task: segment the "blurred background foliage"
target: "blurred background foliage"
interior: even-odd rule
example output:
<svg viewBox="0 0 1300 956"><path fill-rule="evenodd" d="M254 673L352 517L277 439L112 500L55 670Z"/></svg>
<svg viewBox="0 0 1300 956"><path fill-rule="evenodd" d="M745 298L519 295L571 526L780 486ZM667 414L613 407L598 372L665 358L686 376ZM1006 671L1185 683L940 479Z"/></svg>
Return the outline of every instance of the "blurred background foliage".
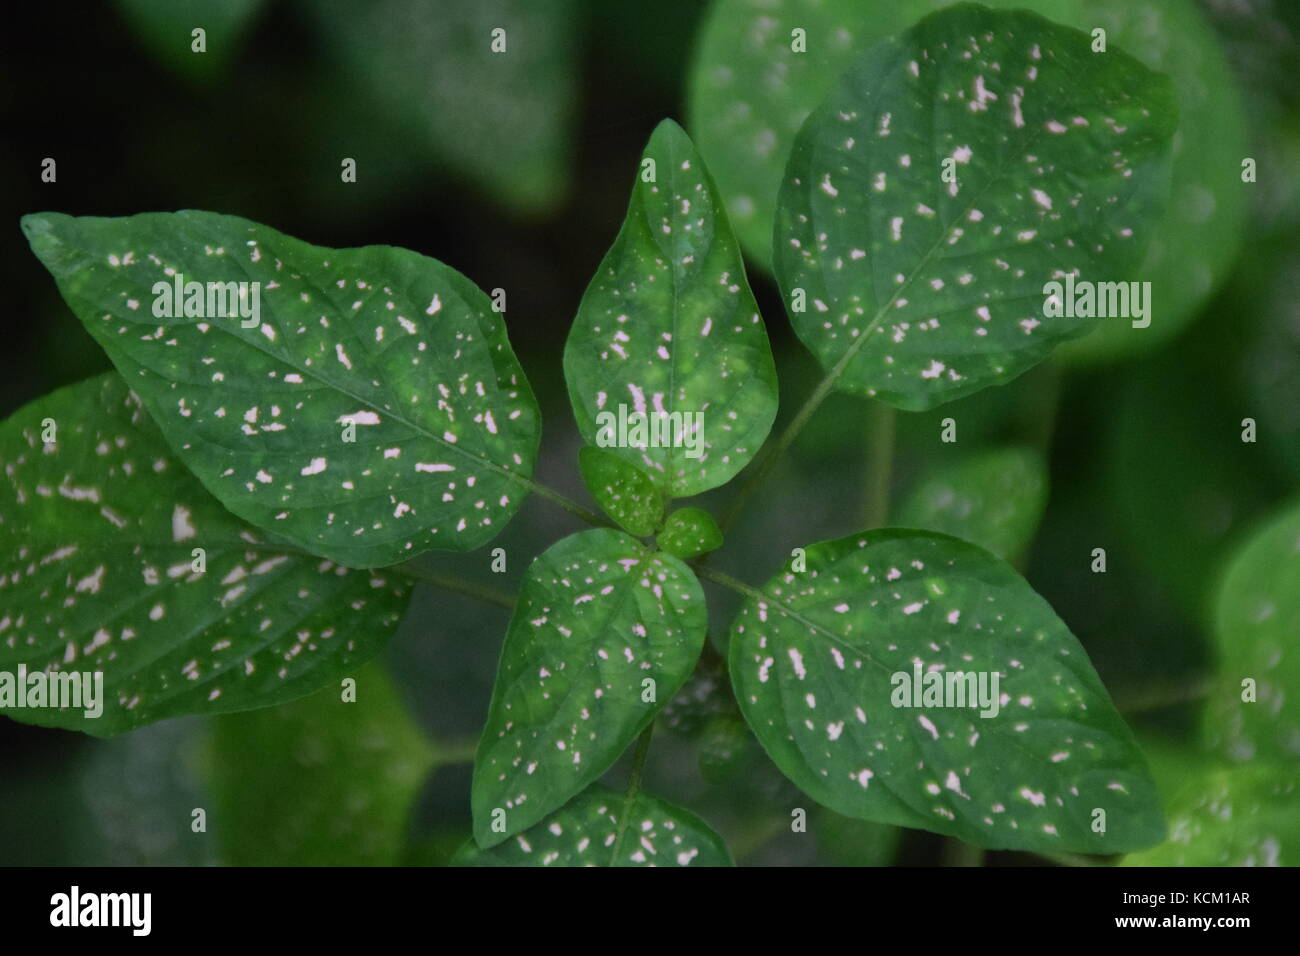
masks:
<svg viewBox="0 0 1300 956"><path fill-rule="evenodd" d="M640 150L660 118L687 119L688 79L701 32L729 29L705 0L118 0L106 4L28 4L28 23L4 36L5 228L0 236L8 299L0 408L5 415L53 389L109 367L22 241L17 216L42 209L97 216L194 207L240 215L325 246L398 245L444 260L487 289L506 289L508 331L546 414L539 478L585 500L575 461L579 444L562 381L560 345L586 285L621 222ZM1200 744L1204 691L1215 670L1214 593L1226 562L1258 523L1296 501L1300 479L1300 7L1289 0L1188 0L1175 11L1228 66L1193 126L1203 138L1238 128L1258 166L1258 183L1218 182L1209 201L1231 210L1232 234L1211 235L1222 275L1168 342L1123 359L1094 348L1084 361L1049 361L1012 384L897 421L893 506L920 515L941 476L1013 455L1006 488L1041 484L1042 520L1030 544L997 542L1084 643L1108 688L1146 743L1164 796L1194 795L1185 825L1225 786L1227 759ZM465 597L422 588L383 659L359 673L357 709L339 710L333 689L275 711L170 721L109 741L0 721L0 864L444 863L469 836L469 761L487 706L508 614ZM938 863L960 861L951 844L929 834L855 822L815 807L774 769L740 719L716 657L711 656L660 720L646 773L647 791L697 812L723 835L743 865ZM871 505L862 479L874 419L866 402L837 395L827 402L729 536L716 566L757 585L781 565L793 547L856 530ZM575 528L573 517L533 498L494 544L509 554L507 574L491 574L487 552L428 563L511 591L534 555ZM820 378L815 362L792 335L772 278L755 262L750 276L778 358L784 422ZM1153 850L1152 862L1244 862L1239 846L1221 839L1207 859ZM711 591L711 643L722 650L734 596ZM1126 0L1130 17L1170 15L1171 0ZM1253 778L1265 816L1296 805ZM510 53L494 59L484 35L504 25ZM719 514L734 487L692 501ZM206 55L189 52L193 25L208 29ZM981 486L977 508L997 505L997 481ZM1244 417L1259 421L1259 443L1240 441ZM957 420L958 442L939 442L941 419ZM791 832L791 810L808 808L807 833ZM343 157L357 160L357 183L339 181ZM57 159L57 183L40 182L44 157ZM1089 570L1097 547L1107 549L1107 573ZM193 809L206 810L207 832L192 832ZM1024 862L1023 856L991 853L988 864Z"/></svg>

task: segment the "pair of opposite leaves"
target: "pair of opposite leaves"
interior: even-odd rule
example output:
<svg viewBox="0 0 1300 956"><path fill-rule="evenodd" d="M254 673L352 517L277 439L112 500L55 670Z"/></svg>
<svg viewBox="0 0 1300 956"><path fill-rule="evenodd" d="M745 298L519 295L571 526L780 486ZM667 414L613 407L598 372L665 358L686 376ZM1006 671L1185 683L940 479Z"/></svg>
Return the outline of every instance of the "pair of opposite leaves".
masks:
<svg viewBox="0 0 1300 956"><path fill-rule="evenodd" d="M392 626L405 597L386 573L360 574L341 566L389 564L429 547L468 549L486 541L517 509L538 447L537 408L499 320L477 288L451 269L401 249L321 250L244 221L193 212L105 221L42 215L24 221L33 246L184 462L224 505L259 528L233 531L221 592L204 596L208 618L186 636L231 630L232 605L265 633L264 660L141 640L102 628L63 655L149 656L149 686L113 688L124 709L207 696L210 707L254 706L242 691L256 674L263 705L293 696L294 662L327 659L335 673L369 649L324 623L319 582L330 577L378 592L349 605ZM1157 202L1171 111L1164 83L1118 53L1097 68L1083 37L1031 16L957 7L867 55L804 127L783 191L782 287L803 289L812 308L793 319L841 386L921 408L1014 376L1081 327L1030 324L1045 274L1091 274L1121 261ZM732 645L733 675L747 718L783 770L821 802L870 818L927 827L993 845L1123 848L1159 838L1141 758L1073 637L1018 576L981 551L941 537L887 531L811 547L807 589L783 574L740 612ZM655 183L638 182L627 223L588 292L566 349L566 373L582 433L592 440L595 414L611 402L660 411L693 406L706 412L706 456L695 462L672 450L621 450L671 495L692 494L730 479L767 435L776 404L768 343L714 189L683 132L665 123L646 150L661 171ZM944 728L885 711L871 726L861 715L888 691L862 682L911 667L896 648L927 649L935 668L976 660L1008 674L1039 661L1018 722L1006 715L984 733L964 719ZM636 562L613 576L636 580L652 597L629 616L630 633L659 617L658 640L614 650L634 672L659 669L662 699L686 677L703 636L703 602L691 572L615 532L586 532L613 538L572 557L578 563ZM271 320L258 326L153 317L149 289L176 277L261 282ZM578 768L565 782L547 770L549 797L513 813L512 834L541 818L605 770L652 710L640 705L635 720L610 735L571 731L597 741L595 759L532 727L530 736ZM140 573L197 585L175 548L206 530L193 505L173 508L167 567L134 545ZM25 561L46 561L88 603L121 569L100 564L76 574L27 546ZM277 622L266 599L281 570L313 576ZM117 529L122 516L99 488L61 486L60 498L101 506L100 520ZM1123 804L1108 837L1088 839L1091 810ZM504 804L530 764L514 753L499 780ZM122 611L157 625L177 609L146 602ZM1007 765L996 780L972 776L972 754ZM25 626L57 625L47 589ZM959 156L959 182L940 181L934 157ZM45 455L27 421L25 468ZM585 661L594 699L614 683ZM111 456L129 438L92 426ZM145 463L124 458L107 477L125 480ZM138 423L140 411L121 393L107 398ZM338 432L350 422L366 437L344 446ZM14 480L18 505L42 495ZM282 538L301 550L262 558ZM515 692L545 699L531 676ZM541 558L563 567L562 542ZM528 579L547 597L544 568ZM618 677L619 696L633 695L632 681ZM241 687L222 704L225 680Z"/></svg>

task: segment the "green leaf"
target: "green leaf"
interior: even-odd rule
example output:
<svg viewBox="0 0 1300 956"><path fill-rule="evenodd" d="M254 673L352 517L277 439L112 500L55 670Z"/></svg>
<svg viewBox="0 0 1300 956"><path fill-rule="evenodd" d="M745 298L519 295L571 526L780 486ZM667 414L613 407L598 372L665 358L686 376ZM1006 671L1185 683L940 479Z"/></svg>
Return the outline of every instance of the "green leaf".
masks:
<svg viewBox="0 0 1300 956"><path fill-rule="evenodd" d="M713 517L703 509L692 507L679 509L670 514L656 540L659 547L684 561L715 550L723 544L723 535Z"/></svg>
<svg viewBox="0 0 1300 956"><path fill-rule="evenodd" d="M1147 867L1192 866L1293 866L1300 857L1300 817L1295 810L1300 796L1293 771L1268 764L1201 770L1195 783L1181 790L1172 800L1168 841L1147 851L1124 857L1122 865Z"/></svg>
<svg viewBox="0 0 1300 956"><path fill-rule="evenodd" d="M627 803L625 796L598 784L587 790L540 824L491 849L483 850L469 842L454 859L455 866L731 866L735 865L722 839L698 816L642 792L636 796L630 813L624 814Z"/></svg>
<svg viewBox="0 0 1300 956"><path fill-rule="evenodd" d="M381 665L373 663L355 673L356 701L346 703L338 685L284 707L221 717L215 721L212 734L212 786L217 806L212 828L220 837L224 864L239 866L367 866L396 864L403 845L407 820L419 789L434 763L434 752L412 719Z"/></svg>
<svg viewBox="0 0 1300 956"><path fill-rule="evenodd" d="M788 567L745 604L732 627L729 668L743 714L778 767L810 797L847 817L933 830L987 848L1110 853L1149 846L1164 838L1159 806L1141 753L1078 642L1043 599L1009 566L973 545L943 535L904 529L885 529L808 546L804 572ZM902 695L904 681L913 682L916 667L924 674L961 673L984 683L981 707L951 696L944 708L926 696L914 707ZM1106 833L1092 831L1093 811L1106 811Z"/></svg>
<svg viewBox="0 0 1300 956"><path fill-rule="evenodd" d="M629 533L641 537L653 535L660 526L664 518L665 503L663 495L645 473L631 463L604 449L585 445L579 452L579 466L586 485L599 506Z"/></svg>
<svg viewBox="0 0 1300 956"><path fill-rule="evenodd" d="M57 815L52 806L41 807L34 815L43 820L53 816L77 842L76 865L114 867L137 866L178 867L216 866L221 863L214 834L193 832L193 809L212 807L205 779L209 721L197 716L156 723L85 748L85 763L79 779L65 783L68 793L77 798L74 807Z"/></svg>
<svg viewBox="0 0 1300 956"><path fill-rule="evenodd" d="M488 716L476 757L472 798L475 839L486 848L533 826L601 776L684 683L702 650L708 616L699 584L689 569L674 557L652 551L621 532L597 528L567 537L540 555L528 569L506 637ZM497 811L505 811L505 832L493 829Z"/></svg>
<svg viewBox="0 0 1300 956"><path fill-rule="evenodd" d="M576 109L582 30L574 0L440 0L434 7L424 0L373 0L360 4L346 0L307 0L300 5L322 33L343 70L406 135L406 142L422 146L444 168L517 212L538 213L554 207L568 192ZM505 31L495 45L494 30Z"/></svg>
<svg viewBox="0 0 1300 956"><path fill-rule="evenodd" d="M667 119L658 125L646 148L623 227L585 293L565 346L564 371L579 430L589 443L600 445L641 467L669 497L687 497L724 484L750 461L768 435L777 407L777 379L767 335L745 275L740 253L714 186L694 146L679 126ZM638 435L633 425L648 415L651 433Z"/></svg>
<svg viewBox="0 0 1300 956"><path fill-rule="evenodd" d="M1005 448L980 453L940 469L923 481L904 500L895 516L897 525L940 532L969 541L1008 561L1013 560L1024 552L1033 538L1046 503L1048 482L1048 468L1043 456L1034 450L1022 448Z"/></svg>
<svg viewBox="0 0 1300 956"><path fill-rule="evenodd" d="M1176 111L1169 82L1120 52L1092 54L1088 36L1023 11L1003 13L963 4L930 16L899 38L882 42L858 60L806 122L794 146L778 202L775 267L796 331L842 390L864 394L906 410L923 410L1014 378L1046 356L1054 346L1111 319L1045 316L1046 286L1070 275L1088 282L1128 281L1168 192L1168 152ZM943 160L949 160L954 181L941 179Z"/></svg>
<svg viewBox="0 0 1300 956"><path fill-rule="evenodd" d="M377 653L393 633L410 597L410 582L383 572L356 572L283 546L228 514L177 461L133 394L111 373L57 391L20 410L0 427L0 460L6 476L0 495L0 671L103 672L103 716L89 719L82 709L58 710L8 707L0 677L0 710L20 721L108 736L169 717L245 710L289 701L335 682ZM197 572L195 549L202 548L205 569Z"/></svg>
<svg viewBox="0 0 1300 956"><path fill-rule="evenodd" d="M211 81L219 75L234 57L243 38L262 5L262 0L117 0L118 7L153 55L175 73L203 81ZM192 32L198 27L204 30L204 52L195 52Z"/></svg>
<svg viewBox="0 0 1300 956"><path fill-rule="evenodd" d="M1213 746L1235 761L1269 758L1291 762L1300 759L1300 706L1295 691L1300 685L1300 653L1295 640L1300 631L1300 504L1295 503L1263 525L1236 551L1226 569L1217 596L1215 635L1218 653L1218 686L1206 711L1205 728ZM1254 700L1247 702L1243 681L1254 681Z"/></svg>
<svg viewBox="0 0 1300 956"><path fill-rule="evenodd" d="M541 429L535 398L509 346L504 325L483 292L451 268L410 251L383 246L338 250L315 247L243 219L187 210L110 219L41 214L22 219L33 250L56 278L64 297L142 399L180 459L227 508L246 520L339 563L362 568L394 564L428 549L471 550L491 539L517 511L529 483ZM260 325L244 329L241 316L154 316L170 296L153 294L155 282L168 287L182 275L186 283L260 282L257 298L249 291L245 303L260 301Z"/></svg>
<svg viewBox="0 0 1300 956"><path fill-rule="evenodd" d="M1176 89L1182 132L1173 145L1172 195L1168 213L1154 233L1141 274L1152 281L1158 299L1151 327L1140 330L1122 322L1101 323L1094 333L1063 346L1062 357L1090 360L1151 350L1180 330L1232 268L1240 242L1248 191L1240 183L1241 160L1247 153L1243 105L1236 81L1213 30L1193 2L1175 0L990 0L989 6L1028 9L1089 33L1097 27L1106 29L1108 49L1122 48L1152 69L1170 73ZM777 194L795 137L806 118L855 59L876 42L899 33L925 15L950 4L946 0L716 0L703 27L689 79L689 126L714 174L747 256L770 269ZM795 28L805 30L806 52L795 52L792 33Z"/></svg>

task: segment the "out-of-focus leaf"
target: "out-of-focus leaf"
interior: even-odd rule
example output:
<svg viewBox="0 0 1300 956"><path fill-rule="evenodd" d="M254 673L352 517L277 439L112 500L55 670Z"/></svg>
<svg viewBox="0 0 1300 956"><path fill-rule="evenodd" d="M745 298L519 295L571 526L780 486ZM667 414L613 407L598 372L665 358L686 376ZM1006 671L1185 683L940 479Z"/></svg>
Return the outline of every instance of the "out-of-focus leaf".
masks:
<svg viewBox="0 0 1300 956"><path fill-rule="evenodd" d="M421 0L307 0L301 5L325 36L332 53L347 70L357 88L368 91L376 106L390 115L450 171L511 208L530 213L551 209L568 191L580 44L580 23L573 0L440 0L435 5Z"/></svg>
<svg viewBox="0 0 1300 956"><path fill-rule="evenodd" d="M940 532L969 541L1008 561L1012 561L1027 548L1038 525L1047 499L1048 469L1042 455L1032 449L1004 448L980 453L941 469L925 479L903 501L894 517L894 524Z"/></svg>
<svg viewBox="0 0 1300 956"><path fill-rule="evenodd" d="M155 57L175 73L202 81L214 80L233 59L251 23L262 6L263 0L116 0L117 6L133 26L140 39ZM203 52L196 52L194 46L198 41L192 33L197 29L203 29Z"/></svg>
<svg viewBox="0 0 1300 956"><path fill-rule="evenodd" d="M1269 759L1294 762L1300 759L1300 531L1300 505L1295 504L1266 522L1235 552L1218 589L1215 625L1219 661L1216 673L1218 684L1206 714L1206 731L1213 746L1234 761Z"/></svg>
<svg viewBox="0 0 1300 956"><path fill-rule="evenodd" d="M405 707L381 666L373 663L355 673L355 701L345 701L340 687L329 688L290 705L217 718L213 730L212 786L217 805L209 825L220 838L224 863L240 866L273 865L279 866L392 865L398 861L409 813L419 787L434 762L434 750L409 717Z"/></svg>
<svg viewBox="0 0 1300 956"><path fill-rule="evenodd" d="M1300 815L1295 811L1300 799L1300 785L1293 770L1268 764L1225 768L1201 762L1195 776L1170 799L1168 840L1152 849L1126 856L1121 863L1126 866L1155 867L1182 866L1293 866L1300 857Z"/></svg>

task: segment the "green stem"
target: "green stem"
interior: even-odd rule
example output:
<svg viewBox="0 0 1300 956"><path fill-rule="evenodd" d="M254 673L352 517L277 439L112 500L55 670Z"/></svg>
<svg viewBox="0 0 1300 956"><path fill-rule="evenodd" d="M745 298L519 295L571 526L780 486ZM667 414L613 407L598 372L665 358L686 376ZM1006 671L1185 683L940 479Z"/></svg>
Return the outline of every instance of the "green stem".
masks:
<svg viewBox="0 0 1300 956"><path fill-rule="evenodd" d="M652 738L655 724L653 719L641 733L637 740L625 795L623 808L614 845L616 859L621 851L622 842L631 820L633 806L641 791L642 777Z"/></svg>
<svg viewBox="0 0 1300 956"><path fill-rule="evenodd" d="M1208 696L1214 683L1211 679L1202 677L1185 683L1154 683L1139 689L1130 687L1120 689L1112 695L1117 710L1126 715L1155 711L1179 704L1199 700Z"/></svg>
<svg viewBox="0 0 1300 956"><path fill-rule="evenodd" d="M533 493L555 504L595 527L610 528L615 526L602 515L576 502L559 492L532 479L516 476L516 481Z"/></svg>
<svg viewBox="0 0 1300 956"><path fill-rule="evenodd" d="M771 601L769 597L759 590L725 573L712 568L696 565L695 570L696 574L701 578L728 588L745 596L764 601Z"/></svg>
<svg viewBox="0 0 1300 956"><path fill-rule="evenodd" d="M885 525L888 519L895 433L896 415L894 408L879 402L875 402L870 405L868 414L869 428L867 443L867 477L863 529L871 529Z"/></svg>
<svg viewBox="0 0 1300 956"><path fill-rule="evenodd" d="M446 742L435 741L433 747L435 755L434 768L474 762L478 744L478 739L464 739Z"/></svg>
<svg viewBox="0 0 1300 956"><path fill-rule="evenodd" d="M636 744L626 792L626 796L629 801L634 800L640 793L643 772L653 735L655 725L653 720L638 737Z"/></svg>
<svg viewBox="0 0 1300 956"><path fill-rule="evenodd" d="M431 584L449 591L464 594L512 611L515 604L515 597L509 593L453 575L449 575L429 570L409 562L388 569L409 578Z"/></svg>

